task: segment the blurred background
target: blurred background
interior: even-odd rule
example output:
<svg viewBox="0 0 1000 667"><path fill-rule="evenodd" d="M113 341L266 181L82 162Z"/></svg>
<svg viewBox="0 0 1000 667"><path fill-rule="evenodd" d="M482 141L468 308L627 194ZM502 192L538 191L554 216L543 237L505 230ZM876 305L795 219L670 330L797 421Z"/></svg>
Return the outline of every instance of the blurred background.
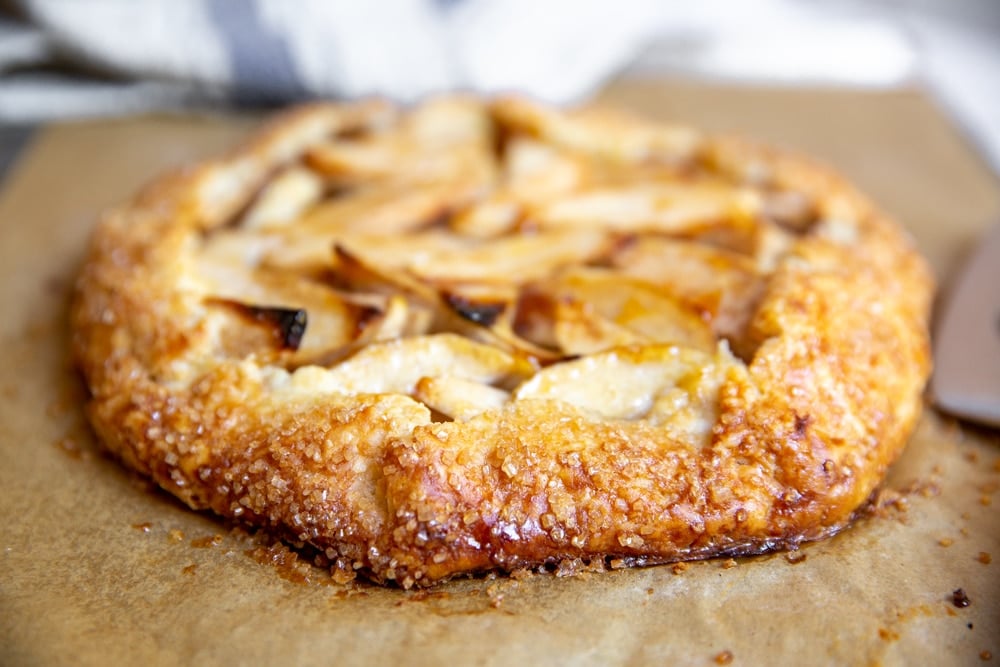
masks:
<svg viewBox="0 0 1000 667"><path fill-rule="evenodd" d="M950 113L996 170L1000 170L1000 0L765 0L678 2L647 0L381 0L374 2L306 0L0 0L0 168L36 126L53 120L169 109L207 110L267 107L310 99L380 94L407 101L445 90L520 91L558 103L581 102L615 77L678 77L772 86L924 87Z"/></svg>

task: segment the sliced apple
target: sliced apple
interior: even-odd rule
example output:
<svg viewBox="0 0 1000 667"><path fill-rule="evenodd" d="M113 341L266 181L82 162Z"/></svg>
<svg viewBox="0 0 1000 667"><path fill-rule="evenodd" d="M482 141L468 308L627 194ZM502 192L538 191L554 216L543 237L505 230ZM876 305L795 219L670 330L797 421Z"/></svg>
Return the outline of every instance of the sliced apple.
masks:
<svg viewBox="0 0 1000 667"><path fill-rule="evenodd" d="M506 98L494 103L493 110L498 121L509 130L523 132L560 146L626 161L654 160L679 162L689 160L694 156L701 138L699 133L685 126L647 123L621 113L590 109L562 112L540 106L524 99Z"/></svg>
<svg viewBox="0 0 1000 667"><path fill-rule="evenodd" d="M673 431L686 441L704 443L709 436L717 409L719 388L730 369L739 369L742 365L733 358L723 343L716 352L711 353L670 345L652 345L623 347L546 367L515 390L513 396L514 400L545 399L564 402L598 418L632 420L644 420Z"/></svg>
<svg viewBox="0 0 1000 667"><path fill-rule="evenodd" d="M601 332L603 338L612 345L643 341L678 344L707 351L714 350L715 338L710 327L693 306L646 281L621 275L610 269L587 267L573 267L540 287L548 291L559 305L556 312L557 337L561 346L567 345L570 339L558 331L584 333L589 329L592 333ZM584 353L582 349L572 353L564 347L568 354Z"/></svg>
<svg viewBox="0 0 1000 667"><path fill-rule="evenodd" d="M430 280L464 282L491 281L520 283L544 277L562 266L590 261L608 254L614 244L608 235L601 231L572 229L514 235L477 243L472 243L457 251L443 252L435 258L424 256L412 262L409 267L413 272Z"/></svg>
<svg viewBox="0 0 1000 667"><path fill-rule="evenodd" d="M455 213L449 220L449 226L450 230L461 236L484 239L496 237L515 229L523 214L523 208L516 200L502 195L494 194Z"/></svg>
<svg viewBox="0 0 1000 667"><path fill-rule="evenodd" d="M247 229L254 229L284 227L296 221L306 209L318 202L324 193L325 186L323 180L314 171L301 167L292 167L275 177L264 189L243 218L242 226Z"/></svg>
<svg viewBox="0 0 1000 667"><path fill-rule="evenodd" d="M398 181L427 184L441 181L487 184L496 178L496 166L492 154L492 122L484 109L459 98L436 100L404 118L392 133L368 134L352 139L337 138L312 147L306 157L308 165L344 184Z"/></svg>
<svg viewBox="0 0 1000 667"><path fill-rule="evenodd" d="M613 239L600 231L567 229L504 236L496 239L478 239L457 237L436 229L400 237L385 235L353 235L341 246L350 253L367 258L367 262L385 269L402 269L425 280L445 284L464 283L520 283L544 277L562 266L591 261L609 254L614 246Z"/></svg>
<svg viewBox="0 0 1000 667"><path fill-rule="evenodd" d="M754 191L711 184L668 184L664 183L593 189L565 197L534 208L529 213L543 228L583 228L612 230L619 232L639 232L680 233L714 226L745 228L751 226L760 206L759 196Z"/></svg>
<svg viewBox="0 0 1000 667"><path fill-rule="evenodd" d="M292 381L327 391L350 394L367 393L393 393L412 394L421 378L449 376L502 388L514 386L531 375L536 368L522 357L509 354L495 347L473 341L455 334L445 333L373 343L330 369L313 366L300 368L292 374Z"/></svg>
<svg viewBox="0 0 1000 667"><path fill-rule="evenodd" d="M314 239L349 234L400 234L433 224L462 202L472 200L480 186L463 183L438 182L434 184L418 185L403 181L382 184L372 184L354 189L320 203L304 214L297 223L291 234L308 236Z"/></svg>
<svg viewBox="0 0 1000 667"><path fill-rule="evenodd" d="M573 300L560 299L555 301L554 308L553 337L558 348L565 356L574 356L590 354L621 346L652 342L645 337L611 320L596 312L592 304Z"/></svg>
<svg viewBox="0 0 1000 667"><path fill-rule="evenodd" d="M510 393L490 385L452 376L424 377L418 381L414 391L414 397L437 412L456 421L467 421L489 410L502 407L510 398Z"/></svg>

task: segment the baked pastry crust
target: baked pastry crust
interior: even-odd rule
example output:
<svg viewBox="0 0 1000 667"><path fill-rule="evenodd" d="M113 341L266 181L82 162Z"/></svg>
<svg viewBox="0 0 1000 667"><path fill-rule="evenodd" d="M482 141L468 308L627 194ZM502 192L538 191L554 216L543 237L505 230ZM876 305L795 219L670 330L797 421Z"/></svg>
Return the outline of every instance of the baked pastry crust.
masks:
<svg viewBox="0 0 1000 667"><path fill-rule="evenodd" d="M73 311L74 352L91 393L89 417L102 442L126 463L190 505L273 530L326 552L339 576L361 575L404 586L427 585L457 574L581 559L629 565L763 552L830 535L846 525L875 489L916 423L930 366L926 320L933 287L929 271L901 229L839 175L805 158L728 136L712 136L598 110L556 111L519 99L482 100L436 99L407 112L381 102L310 105L283 115L244 147L227 157L165 176L100 220L78 286Z"/></svg>

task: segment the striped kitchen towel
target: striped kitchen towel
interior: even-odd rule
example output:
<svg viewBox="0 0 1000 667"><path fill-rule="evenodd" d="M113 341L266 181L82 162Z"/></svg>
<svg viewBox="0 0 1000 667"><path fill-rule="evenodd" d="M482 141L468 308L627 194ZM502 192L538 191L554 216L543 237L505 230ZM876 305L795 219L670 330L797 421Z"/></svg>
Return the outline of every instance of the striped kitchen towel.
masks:
<svg viewBox="0 0 1000 667"><path fill-rule="evenodd" d="M32 121L71 116L133 112L151 109L280 104L321 97L343 98L379 94L406 101L435 92L461 90L481 92L520 91L560 103L582 97L627 63L652 36L662 6L655 0L0 0L0 121Z"/></svg>

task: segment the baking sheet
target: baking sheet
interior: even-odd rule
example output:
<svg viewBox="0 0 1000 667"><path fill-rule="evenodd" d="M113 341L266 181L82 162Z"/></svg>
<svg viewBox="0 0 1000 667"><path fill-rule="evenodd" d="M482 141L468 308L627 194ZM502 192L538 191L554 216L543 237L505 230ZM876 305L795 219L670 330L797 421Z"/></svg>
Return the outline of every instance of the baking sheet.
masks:
<svg viewBox="0 0 1000 667"><path fill-rule="evenodd" d="M154 173L230 146L254 123L249 118L148 117L51 126L37 137L0 194L0 544L0 664L601 664L970 664L1000 653L1000 435L995 431L972 431L928 412L878 500L878 510L838 537L786 554L560 577L544 575L459 580L428 591L403 591L360 584L337 586L322 572L209 516L190 512L102 455L84 425L81 391L67 359L66 298L97 211L127 196ZM709 128L744 132L811 153L836 165L909 226L942 279L946 279L973 241L1000 212L1000 186L933 104L917 91L769 90L633 80L614 82L601 98L661 118L679 118ZM952 592L961 587L972 604L956 608Z"/></svg>

